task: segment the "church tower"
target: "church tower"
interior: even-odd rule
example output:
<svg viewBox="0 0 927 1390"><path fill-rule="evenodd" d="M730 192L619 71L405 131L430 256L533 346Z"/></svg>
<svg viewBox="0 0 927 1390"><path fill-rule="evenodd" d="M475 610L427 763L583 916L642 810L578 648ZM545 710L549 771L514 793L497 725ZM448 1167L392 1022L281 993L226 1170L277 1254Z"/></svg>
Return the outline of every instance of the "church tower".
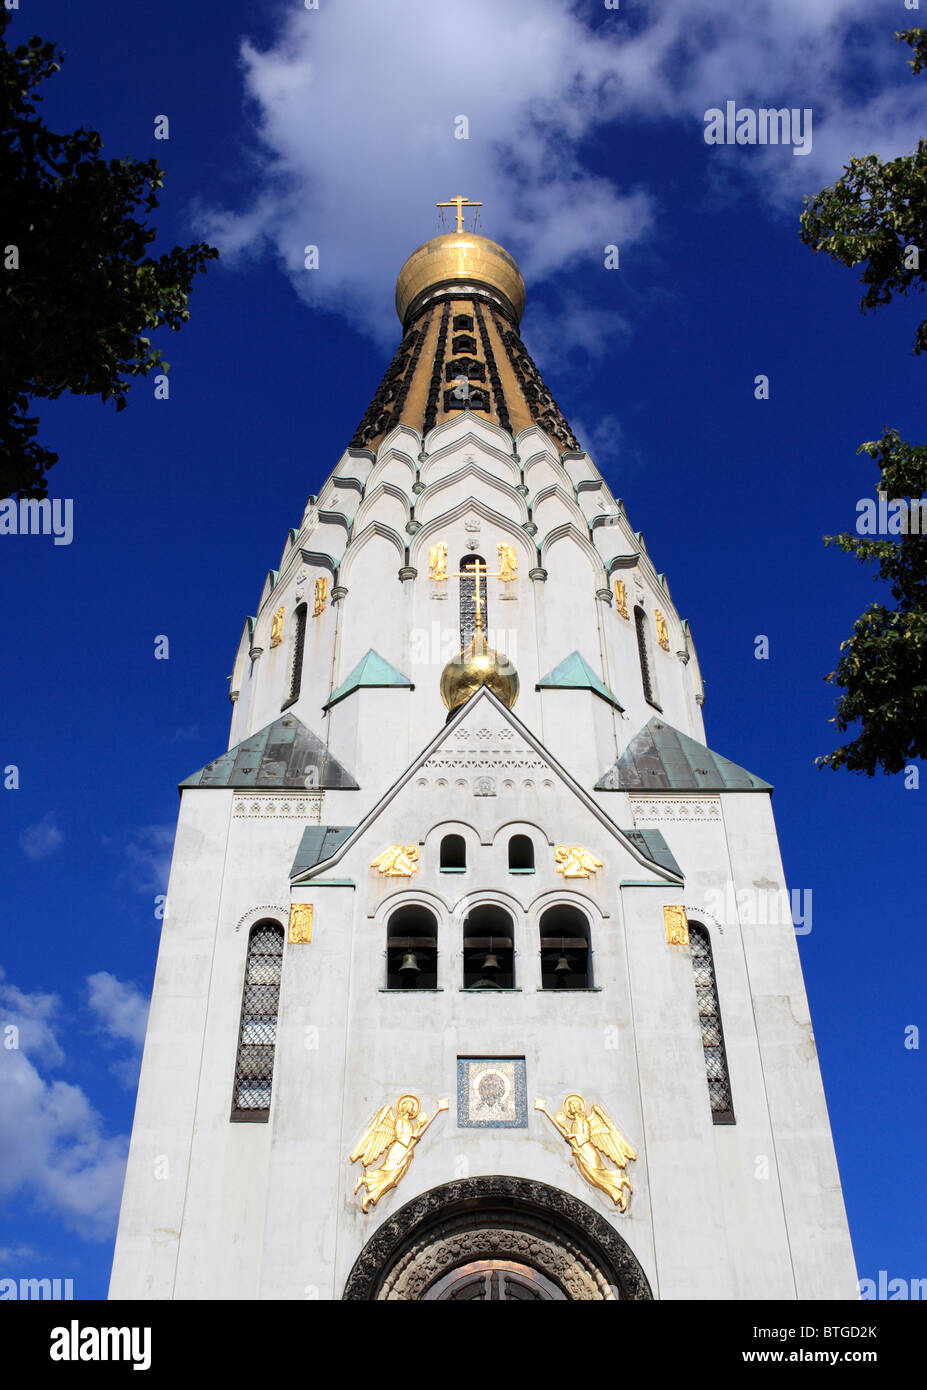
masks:
<svg viewBox="0 0 927 1390"><path fill-rule="evenodd" d="M232 677L229 749L184 782L114 1261L110 1297L136 1299L812 1299L856 1297L856 1274L792 921L788 901L767 783L706 745L701 675L688 622L677 613L668 581L553 400L518 334L526 294L518 265L499 244L464 229L465 198L455 199L457 229L423 243L403 265L395 294L403 338L348 447L288 537L243 630Z"/></svg>

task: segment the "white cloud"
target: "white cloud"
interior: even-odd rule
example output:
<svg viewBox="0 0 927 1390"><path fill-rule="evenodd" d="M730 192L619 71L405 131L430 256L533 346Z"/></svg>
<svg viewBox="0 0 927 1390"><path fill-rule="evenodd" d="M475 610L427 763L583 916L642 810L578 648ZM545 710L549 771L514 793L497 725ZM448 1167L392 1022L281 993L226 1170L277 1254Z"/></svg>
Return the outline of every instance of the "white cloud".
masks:
<svg viewBox="0 0 927 1390"><path fill-rule="evenodd" d="M588 427L582 419L572 420L573 431L581 445L603 472L610 465L621 464L621 477L625 479L630 471L635 471L640 460L639 452L626 444L622 426L614 415L606 415L592 427Z"/></svg>
<svg viewBox="0 0 927 1390"><path fill-rule="evenodd" d="M149 1001L133 983L120 981L109 972L101 971L87 977L89 1005L106 1033L114 1040L127 1040L140 1049L144 1043Z"/></svg>
<svg viewBox="0 0 927 1390"><path fill-rule="evenodd" d="M176 826L172 824L157 824L133 830L121 843L126 863L119 876L120 881L131 883L137 892L154 895L166 893Z"/></svg>
<svg viewBox="0 0 927 1390"><path fill-rule="evenodd" d="M18 1047L0 1046L0 1200L27 1197L59 1218L69 1228L88 1239L103 1240L112 1235L118 1210L128 1142L126 1136L107 1136L104 1121L80 1087L43 1076L43 1070L62 1061L64 1055L52 1025L60 1005L56 996L37 992L31 995L5 982L0 971L0 1021L19 1030Z"/></svg>
<svg viewBox="0 0 927 1390"><path fill-rule="evenodd" d="M293 6L266 52L242 42L244 80L262 145L244 164L257 179L250 205L240 211L201 209L197 229L218 244L226 257L275 254L302 297L315 306L344 314L386 346L395 343L398 329L389 298L396 273L408 253L433 230L434 201L464 192L485 203L484 230L516 254L529 283L600 258L604 244L620 243L622 254L655 231L663 168L655 164L649 187L618 187L591 168L585 142L619 136L646 139L648 128L670 120L678 147L702 163L709 186L727 165L740 195L797 211L802 191L814 191L836 175L852 151L893 155L914 147L921 122L924 79L913 79L906 65L908 49L894 44L891 25L864 0L759 0L737 8L728 0L664 0L641 12L599 11L595 30L560 0L470 0L465 11L429 0L348 0L313 11ZM814 143L811 155L796 159L788 148L713 148L704 144L704 111L730 99L742 105L813 108ZM303 247L319 245L320 269L303 269ZM469 119L469 140L454 139L454 120L462 114Z"/></svg>
<svg viewBox="0 0 927 1390"><path fill-rule="evenodd" d="M41 820L25 828L19 836L19 842L26 856L33 861L44 859L55 851L63 841L63 836L56 823L56 813L50 810Z"/></svg>

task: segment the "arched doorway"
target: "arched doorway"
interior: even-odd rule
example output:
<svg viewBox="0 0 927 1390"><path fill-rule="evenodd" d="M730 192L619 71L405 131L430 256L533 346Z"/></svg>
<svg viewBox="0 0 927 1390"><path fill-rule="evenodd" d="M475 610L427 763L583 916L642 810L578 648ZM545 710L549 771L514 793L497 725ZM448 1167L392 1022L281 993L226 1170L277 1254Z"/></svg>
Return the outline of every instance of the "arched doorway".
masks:
<svg viewBox="0 0 927 1390"><path fill-rule="evenodd" d="M490 1176L447 1183L413 1199L376 1230L362 1250L346 1283L343 1299L361 1301L566 1300L570 1301L649 1300L653 1298L646 1276L629 1247L612 1225L585 1203L567 1193L538 1181L504 1176Z"/></svg>

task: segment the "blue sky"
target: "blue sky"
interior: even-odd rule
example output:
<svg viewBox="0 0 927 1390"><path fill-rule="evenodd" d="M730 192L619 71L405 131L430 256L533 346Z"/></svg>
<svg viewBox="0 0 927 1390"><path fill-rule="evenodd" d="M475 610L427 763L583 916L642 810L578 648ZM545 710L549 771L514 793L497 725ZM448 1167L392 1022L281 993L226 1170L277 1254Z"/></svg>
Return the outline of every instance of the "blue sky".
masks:
<svg viewBox="0 0 927 1390"><path fill-rule="evenodd" d="M517 255L529 286L523 336L559 403L626 507L692 630L704 676L709 745L770 781L789 885L813 894L812 930L799 941L860 1276L913 1279L923 1272L924 1049L905 1048L905 1028L923 1025L922 867L927 789L817 770L813 758L835 746L832 689L823 682L854 619L879 592L866 571L820 538L853 525L857 498L874 495L876 469L856 448L889 425L920 442L925 365L911 356L917 302L860 315L856 274L813 255L797 238L801 197L832 181L851 152L906 153L920 135L927 76L913 78L892 32L917 20L899 3L823 0L740 7L727 0L642 6L472 0L466 11L416 0L319 0L318 11L288 4L165 1L155 9L108 0L51 1L13 16L13 42L38 32L67 50L63 71L45 87L44 117L54 129L98 128L106 156L158 157L166 169L157 248L211 238L225 253L195 285L190 324L162 341L171 369L168 402L140 382L123 413L88 398L41 403L42 439L62 456L50 476L50 495L74 500L74 543L29 536L0 538L8 617L0 764L19 767L20 789L0 791L4 836L0 1022L20 1027L20 1049L0 1051L0 1275L74 1278L78 1297L105 1296L134 1090L181 779L226 748L230 711L226 685L241 629L305 504L345 448L399 337L391 296L401 261L437 228L434 203L462 191L484 202L482 228ZM727 101L813 110L813 150L706 145L704 111ZM320 246L319 272L301 270L306 243ZM620 271L604 270L603 247L620 245ZM170 140L154 140L155 117L170 117ZM758 373L770 377L770 400L753 398ZM753 659L757 635L769 636L770 660ZM470 139L453 139L457 115L469 116ZM170 638L170 660L153 659L158 635Z"/></svg>

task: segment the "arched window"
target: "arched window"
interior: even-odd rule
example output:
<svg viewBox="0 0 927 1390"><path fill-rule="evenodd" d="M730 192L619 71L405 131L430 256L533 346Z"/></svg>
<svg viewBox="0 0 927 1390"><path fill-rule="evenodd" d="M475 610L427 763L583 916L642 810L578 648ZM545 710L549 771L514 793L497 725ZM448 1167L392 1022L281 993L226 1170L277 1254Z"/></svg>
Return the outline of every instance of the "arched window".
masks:
<svg viewBox="0 0 927 1390"><path fill-rule="evenodd" d="M263 920L252 928L249 936L231 1119L266 1123L269 1113L273 1075L279 995L282 967L284 935L282 926L271 920Z"/></svg>
<svg viewBox="0 0 927 1390"><path fill-rule="evenodd" d="M735 1122L712 954L708 932L703 926L689 922L689 936L703 1048L704 1052L712 1117L715 1124L731 1124Z"/></svg>
<svg viewBox="0 0 927 1390"><path fill-rule="evenodd" d="M440 856L439 867L441 872L464 872L466 868L466 844L464 838L457 834L450 834L443 837L440 844Z"/></svg>
<svg viewBox="0 0 927 1390"><path fill-rule="evenodd" d="M584 913L572 905L558 904L547 909L540 918L541 973L543 989L582 989L591 987L589 923Z"/></svg>
<svg viewBox="0 0 927 1390"><path fill-rule="evenodd" d="M641 607L635 606L634 612L639 654L643 692L646 701L656 708L660 709L657 698L649 647L649 639L646 614Z"/></svg>
<svg viewBox="0 0 927 1390"><path fill-rule="evenodd" d="M484 575L488 567L481 556L469 554L460 561L459 568L464 577L460 579L460 625L461 647L465 648L472 642L476 628L475 622L476 612L476 576L469 573L479 561ZM481 607L481 625L484 632L488 629L487 583L484 577L480 581L479 592Z"/></svg>
<svg viewBox="0 0 927 1390"><path fill-rule="evenodd" d="M518 834L511 837L508 844L508 865L510 873L533 873L535 869L534 843L528 835Z"/></svg>
<svg viewBox="0 0 927 1390"><path fill-rule="evenodd" d="M293 703L298 699L300 693L307 620L307 604L301 604L296 610L288 697L283 707Z"/></svg>
<svg viewBox="0 0 927 1390"><path fill-rule="evenodd" d="M464 989L483 990L501 990L514 988L514 932L512 920L507 912L493 904L485 904L472 909L465 920L463 929Z"/></svg>
<svg viewBox="0 0 927 1390"><path fill-rule="evenodd" d="M411 904L394 911L389 920L387 931L387 989L437 989L437 921L432 912L422 906Z"/></svg>

